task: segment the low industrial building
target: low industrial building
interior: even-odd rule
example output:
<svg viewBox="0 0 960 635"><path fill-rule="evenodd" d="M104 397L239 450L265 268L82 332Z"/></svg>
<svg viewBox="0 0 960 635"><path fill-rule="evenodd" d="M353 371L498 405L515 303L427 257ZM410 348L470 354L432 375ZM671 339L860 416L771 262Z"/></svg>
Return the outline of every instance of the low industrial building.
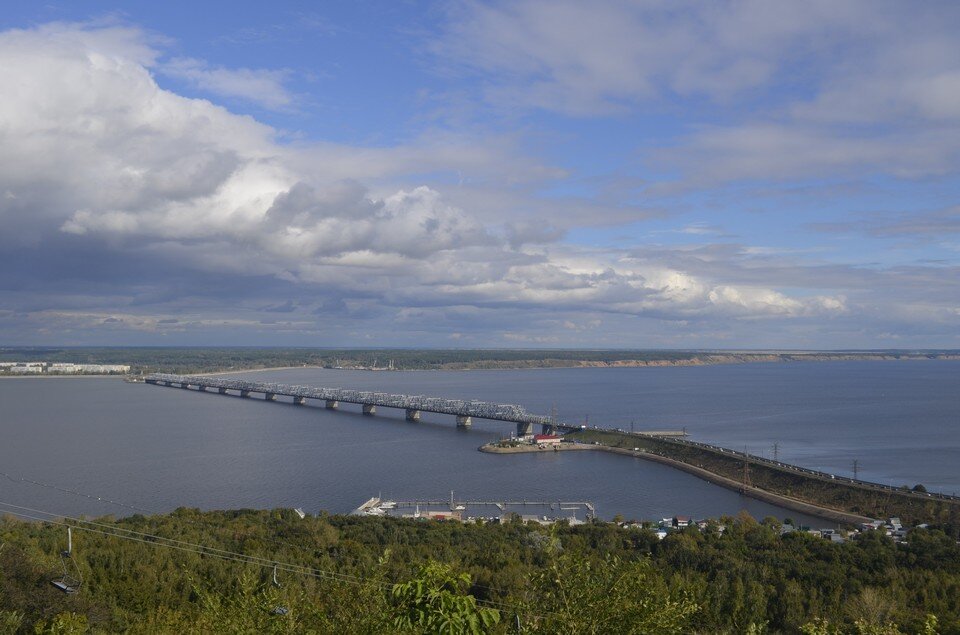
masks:
<svg viewBox="0 0 960 635"><path fill-rule="evenodd" d="M562 436L556 435L541 434L537 435L533 435L532 442L542 448L560 444L562 441Z"/></svg>

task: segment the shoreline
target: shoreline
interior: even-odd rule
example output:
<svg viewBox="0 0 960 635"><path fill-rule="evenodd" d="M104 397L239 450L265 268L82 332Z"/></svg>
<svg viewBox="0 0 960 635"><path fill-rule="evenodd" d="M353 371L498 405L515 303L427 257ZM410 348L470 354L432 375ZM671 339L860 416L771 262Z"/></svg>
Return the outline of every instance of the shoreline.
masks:
<svg viewBox="0 0 960 635"><path fill-rule="evenodd" d="M834 522L848 524L857 524L869 522L871 518L822 506L774 493L752 486L745 487L741 483L698 467L673 459L646 452L600 445L574 443L564 447L562 443L559 451L584 450L597 450L656 462L683 471L715 485L738 492L742 495L796 512L800 512ZM522 446L505 448L495 447L491 444L486 444L477 449L482 452L495 454L550 453L557 451L551 448L526 447Z"/></svg>

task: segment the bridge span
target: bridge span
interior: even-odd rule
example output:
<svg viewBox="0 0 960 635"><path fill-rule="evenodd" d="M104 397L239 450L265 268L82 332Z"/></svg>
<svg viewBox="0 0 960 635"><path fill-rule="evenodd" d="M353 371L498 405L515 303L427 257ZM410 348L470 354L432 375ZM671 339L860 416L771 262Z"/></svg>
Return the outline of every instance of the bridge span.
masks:
<svg viewBox="0 0 960 635"><path fill-rule="evenodd" d="M307 399L322 401L327 409L337 409L341 403L359 404L364 415L375 415L377 407L403 409L408 421L419 421L422 412L443 414L456 416L457 427L470 427L474 418L515 423L517 436L532 434L536 425L540 425L544 434L577 430L580 426L559 423L550 417L527 413L522 406L510 404L500 404L475 400L461 400L413 395L391 394L378 392L257 382L240 379L155 373L145 377L144 381L149 384L187 389L192 387L199 391L216 390L220 394L236 394L242 397L249 397L252 393L263 394L266 400L275 401L278 396L290 397L295 405L304 405Z"/></svg>

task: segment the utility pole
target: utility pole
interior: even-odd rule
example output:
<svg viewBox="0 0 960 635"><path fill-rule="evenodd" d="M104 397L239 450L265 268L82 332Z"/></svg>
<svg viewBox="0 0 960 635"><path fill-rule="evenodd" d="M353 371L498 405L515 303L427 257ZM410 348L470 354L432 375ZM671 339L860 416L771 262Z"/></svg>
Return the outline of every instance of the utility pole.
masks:
<svg viewBox="0 0 960 635"><path fill-rule="evenodd" d="M750 485L751 485L749 469L749 463L747 459L746 453L745 453L742 470L742 483L740 491L741 493L745 493Z"/></svg>
<svg viewBox="0 0 960 635"><path fill-rule="evenodd" d="M859 464L858 460L854 459L853 462L853 470L854 480L858 479L859 468Z"/></svg>
<svg viewBox="0 0 960 635"><path fill-rule="evenodd" d="M774 461L778 461L778 456L779 446L777 442L774 442L773 447L772 445L773 455L773 459Z"/></svg>

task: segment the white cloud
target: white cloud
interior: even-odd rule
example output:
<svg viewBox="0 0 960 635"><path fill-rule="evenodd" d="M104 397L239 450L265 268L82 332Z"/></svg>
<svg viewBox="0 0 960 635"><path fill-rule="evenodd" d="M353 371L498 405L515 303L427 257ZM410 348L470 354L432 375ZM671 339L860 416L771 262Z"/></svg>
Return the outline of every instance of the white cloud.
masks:
<svg viewBox="0 0 960 635"><path fill-rule="evenodd" d="M675 95L702 96L723 101L769 83L788 83L779 74L799 56L830 62L836 40L875 32L875 4L857 1L839 4L828 1L771 3L760 0L714 3L692 2L612 2L587 4L574 1L531 0L495 3L461 2L453 12L447 32L434 46L441 59L453 59L487 76L491 99L580 115L617 111L636 103Z"/></svg>
<svg viewBox="0 0 960 635"><path fill-rule="evenodd" d="M493 138L488 145L464 138L426 136L408 145L377 149L322 144L294 149L277 142L274 129L200 99L189 99L158 87L149 70L158 54L136 29L57 26L0 33L0 85L19 87L0 102L0 210L2 248L32 243L78 253L74 263L95 252L132 267L150 261L129 277L153 274L150 282L162 287L168 269L182 279L201 278L210 285L190 297L201 297L240 278L234 289L209 298L209 314L224 314L253 288L282 287L281 293L298 293L289 324L297 329L304 312L313 310L324 319L380 311L415 324L403 311L431 309L503 337L549 342L554 335L521 333L530 313L551 313L553 327L573 335L597 332L601 314L605 327L626 315L669 321L791 319L845 315L860 306L841 291L824 292L826 275L780 262L750 267L743 254L662 252L633 257L615 250L593 250L555 242L564 226L596 209L595 203L541 203L534 217L509 218L522 203L511 199L509 213L497 208L506 198L426 180L426 172L467 170L493 191L506 182L535 182L564 173L525 159L507 137ZM98 315L114 316L134 329L166 329L179 314L167 307L154 317L131 311L85 311L75 321L92 329ZM118 284L125 272L106 267L97 285ZM142 282L135 280L123 289L128 301L138 298ZM716 231L711 225L689 225L684 230L702 235ZM48 308L37 315L67 319L61 307ZM842 271L843 281L861 284L861 272ZM210 324L199 309L189 322L199 328ZM764 163L745 149L747 169ZM796 155L813 152L798 140ZM279 307L291 297L258 304ZM622 218L637 218L637 209L627 209ZM811 163L817 156L791 160Z"/></svg>
<svg viewBox="0 0 960 635"><path fill-rule="evenodd" d="M165 62L158 68L164 75L185 81L194 87L217 96L232 98L239 98L272 110L283 110L289 108L294 102L294 98L285 85L292 73L288 70L213 67L203 60L180 57Z"/></svg>
<svg viewBox="0 0 960 635"><path fill-rule="evenodd" d="M773 3L757 0L706 3L693 1L584 3L572 1L523 0L515 2L462 2L450 14L450 24L434 46L440 63L455 64L478 77L489 106L513 114L518 108L548 110L578 116L670 111L674 106L700 117L669 150L649 153L650 167L680 167L686 187L747 179L788 179L886 174L908 179L956 174L960 161L960 24L960 9L952 2L912 4L858 0L838 3L830 0Z"/></svg>

